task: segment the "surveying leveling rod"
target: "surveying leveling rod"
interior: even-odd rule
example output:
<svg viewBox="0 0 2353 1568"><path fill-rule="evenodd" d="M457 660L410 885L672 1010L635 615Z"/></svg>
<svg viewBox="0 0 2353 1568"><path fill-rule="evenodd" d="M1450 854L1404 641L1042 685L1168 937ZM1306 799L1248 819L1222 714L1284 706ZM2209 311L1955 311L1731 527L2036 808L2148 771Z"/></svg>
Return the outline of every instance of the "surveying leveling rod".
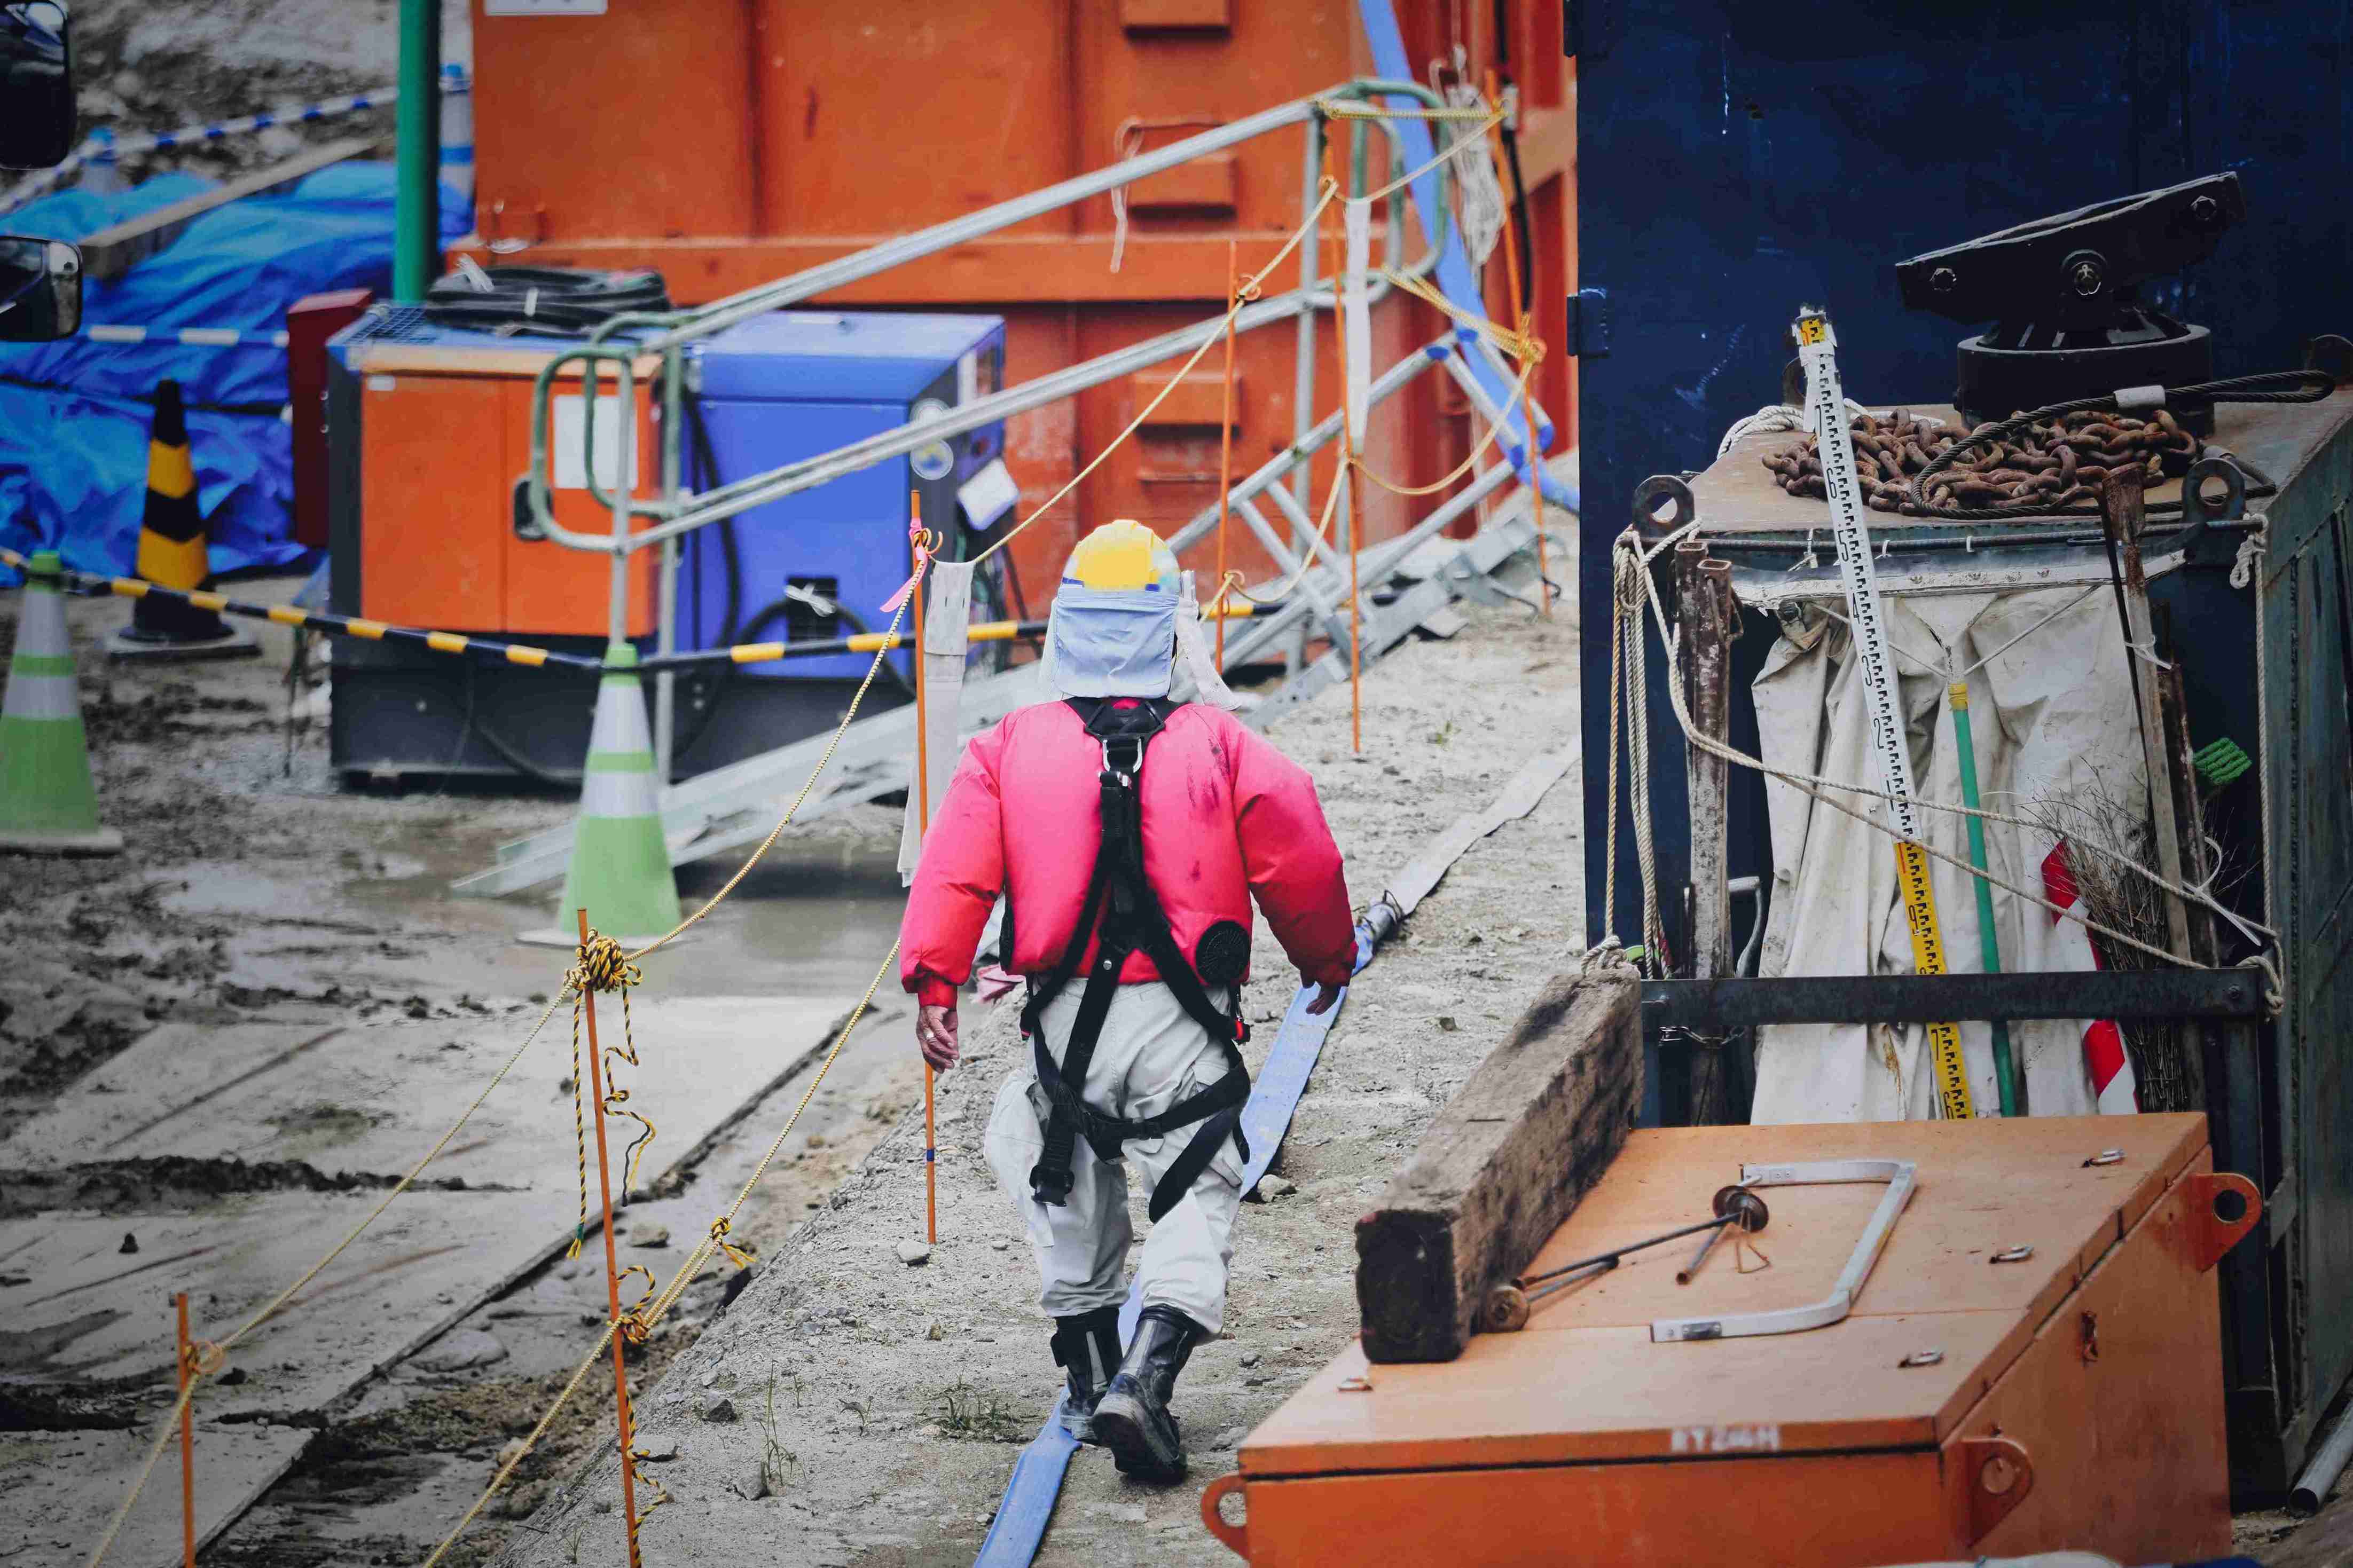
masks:
<svg viewBox="0 0 2353 1568"><path fill-rule="evenodd" d="M1871 722L1872 741L1896 838L1896 867L1917 973L1941 974L1947 972L1940 930L1914 805L1911 762L1900 710L1899 688L1872 557L1830 322L1823 312L1802 307L1793 330L1807 380L1807 393L1851 618L1852 645ZM1976 1115L1957 1026L1949 1021L1926 1026L1940 1110L1949 1120Z"/></svg>

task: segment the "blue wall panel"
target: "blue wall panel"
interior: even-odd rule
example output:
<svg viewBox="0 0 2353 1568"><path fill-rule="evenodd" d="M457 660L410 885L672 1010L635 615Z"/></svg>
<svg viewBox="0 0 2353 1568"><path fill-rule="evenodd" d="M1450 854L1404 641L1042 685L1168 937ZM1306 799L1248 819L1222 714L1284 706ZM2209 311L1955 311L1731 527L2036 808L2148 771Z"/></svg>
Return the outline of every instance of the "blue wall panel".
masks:
<svg viewBox="0 0 2353 1568"><path fill-rule="evenodd" d="M1949 399L1959 327L1901 309L1892 267L1910 256L2091 202L2228 169L2243 181L2250 217L2206 263L2145 293L2150 304L2215 331L2219 374L2294 367L2309 335L2353 331L2353 14L2342 0L2071 7L2049 4L1869 7L1845 0L1774 6L1692 0L1580 0L1570 8L1577 57L1579 282L1609 295L1615 353L1581 363L1578 408L1584 502L1581 576L1589 913L1599 934L1608 709L1609 542L1625 526L1632 489L1648 474L1704 468L1731 421L1778 398L1788 324L1800 302L1826 305L1837 323L1849 395L1877 405ZM1653 761L1663 889L1684 880L1681 753L1654 655ZM1621 876L1617 931L1639 931L1631 872ZM1735 859L1754 864L1736 817ZM1620 812L1621 847L1630 862L1630 821Z"/></svg>

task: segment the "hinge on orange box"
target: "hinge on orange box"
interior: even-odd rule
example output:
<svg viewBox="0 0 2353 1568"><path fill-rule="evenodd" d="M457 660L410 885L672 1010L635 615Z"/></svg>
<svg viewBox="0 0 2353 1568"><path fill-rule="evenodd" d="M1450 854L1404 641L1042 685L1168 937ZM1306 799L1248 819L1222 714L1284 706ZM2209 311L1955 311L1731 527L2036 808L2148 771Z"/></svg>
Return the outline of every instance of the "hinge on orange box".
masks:
<svg viewBox="0 0 2353 1568"><path fill-rule="evenodd" d="M1958 1446L1967 1483L1970 1541L1973 1545L2005 1518L2032 1491L2033 1469L2027 1449L2013 1438L1997 1436L1962 1439Z"/></svg>
<svg viewBox="0 0 2353 1568"><path fill-rule="evenodd" d="M2261 1194L2250 1179L2234 1172L2194 1173L2183 1178L2189 1209L2187 1219L2194 1265L2201 1272L2213 1268L2222 1257L2257 1225L2263 1212Z"/></svg>

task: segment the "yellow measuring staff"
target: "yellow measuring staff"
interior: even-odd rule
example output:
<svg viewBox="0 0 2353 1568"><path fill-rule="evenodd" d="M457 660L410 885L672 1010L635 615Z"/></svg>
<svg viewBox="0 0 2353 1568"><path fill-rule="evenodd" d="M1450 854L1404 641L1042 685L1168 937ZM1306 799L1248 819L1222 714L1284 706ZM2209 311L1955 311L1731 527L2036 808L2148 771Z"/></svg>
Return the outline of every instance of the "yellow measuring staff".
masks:
<svg viewBox="0 0 2353 1568"><path fill-rule="evenodd" d="M1896 836L1896 868L1916 971L1924 975L1947 973L1944 946L1913 802L1914 784L1899 701L1899 689L1865 525L1860 487L1834 355L1835 340L1824 313L1802 308L1794 330L1807 378L1808 395L1852 623L1853 654L1869 711L1873 742ZM1940 1110L1947 1119L1966 1119L1976 1114L1957 1028L1949 1021L1926 1026Z"/></svg>

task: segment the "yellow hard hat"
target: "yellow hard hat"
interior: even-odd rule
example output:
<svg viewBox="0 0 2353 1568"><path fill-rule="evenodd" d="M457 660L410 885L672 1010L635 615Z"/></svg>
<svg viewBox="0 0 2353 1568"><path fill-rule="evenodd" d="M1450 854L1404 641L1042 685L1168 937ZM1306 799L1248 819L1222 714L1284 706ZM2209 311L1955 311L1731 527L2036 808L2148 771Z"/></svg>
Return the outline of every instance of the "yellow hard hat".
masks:
<svg viewBox="0 0 2353 1568"><path fill-rule="evenodd" d="M1074 547L1064 568L1061 582L1095 590L1145 590L1177 594L1180 584L1177 562L1164 542L1148 527L1133 520L1121 519L1097 527Z"/></svg>

